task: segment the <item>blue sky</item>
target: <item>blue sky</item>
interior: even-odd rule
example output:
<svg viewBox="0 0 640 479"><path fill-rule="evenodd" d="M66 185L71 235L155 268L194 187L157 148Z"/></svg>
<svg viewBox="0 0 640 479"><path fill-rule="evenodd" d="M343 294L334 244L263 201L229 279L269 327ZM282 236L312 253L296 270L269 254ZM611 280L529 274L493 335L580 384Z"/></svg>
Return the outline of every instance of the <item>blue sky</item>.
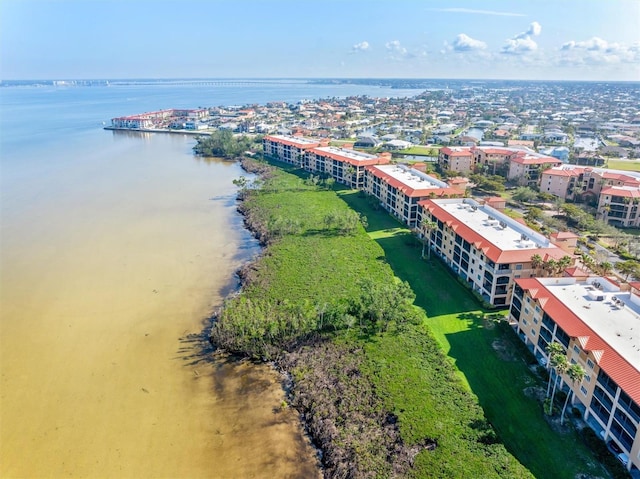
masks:
<svg viewBox="0 0 640 479"><path fill-rule="evenodd" d="M320 0L154 0L1 0L0 5L0 79L275 77L485 78L585 80L640 80L640 0L449 0Z"/></svg>

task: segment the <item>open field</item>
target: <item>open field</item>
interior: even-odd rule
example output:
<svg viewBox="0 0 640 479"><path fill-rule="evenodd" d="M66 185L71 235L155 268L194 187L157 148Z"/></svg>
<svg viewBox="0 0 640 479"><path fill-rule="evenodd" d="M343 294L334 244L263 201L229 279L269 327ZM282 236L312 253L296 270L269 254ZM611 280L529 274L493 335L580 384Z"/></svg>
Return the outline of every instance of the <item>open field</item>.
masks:
<svg viewBox="0 0 640 479"><path fill-rule="evenodd" d="M640 160L625 160L610 158L612 159L608 159L606 164L607 168L621 170L629 171L640 172Z"/></svg>

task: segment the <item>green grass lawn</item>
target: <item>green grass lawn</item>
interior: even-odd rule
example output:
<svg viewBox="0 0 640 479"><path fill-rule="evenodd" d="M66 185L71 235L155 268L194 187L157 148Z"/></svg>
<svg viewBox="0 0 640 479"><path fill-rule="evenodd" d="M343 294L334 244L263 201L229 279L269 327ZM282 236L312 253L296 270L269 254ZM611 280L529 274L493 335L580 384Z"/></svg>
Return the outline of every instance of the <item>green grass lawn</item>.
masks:
<svg viewBox="0 0 640 479"><path fill-rule="evenodd" d="M629 171L640 172L640 160L623 160L611 158L607 160L606 167L612 169L622 170Z"/></svg>
<svg viewBox="0 0 640 479"><path fill-rule="evenodd" d="M341 192L340 196L352 207L369 218L368 234L384 249L386 259L398 277L409 282L416 295L416 305L424 309L428 316L427 325L443 349L457 367L462 380L478 398L488 420L495 428L508 450L538 478L573 478L579 472L602 476L607 474L573 432L563 436L553 432L544 418L540 403L524 394L523 389L541 383L528 367L528 363L532 362L530 354L507 324L484 321L484 313L471 293L459 283L449 270L436 258L426 261L420 259L421 247L407 229L382 210L375 211L357 192ZM501 346L507 353L499 356L494 348L494 344Z"/></svg>
<svg viewBox="0 0 640 479"><path fill-rule="evenodd" d="M400 153L410 155L414 155L429 156L434 149L437 155L439 148L420 146L414 146L400 151Z"/></svg>

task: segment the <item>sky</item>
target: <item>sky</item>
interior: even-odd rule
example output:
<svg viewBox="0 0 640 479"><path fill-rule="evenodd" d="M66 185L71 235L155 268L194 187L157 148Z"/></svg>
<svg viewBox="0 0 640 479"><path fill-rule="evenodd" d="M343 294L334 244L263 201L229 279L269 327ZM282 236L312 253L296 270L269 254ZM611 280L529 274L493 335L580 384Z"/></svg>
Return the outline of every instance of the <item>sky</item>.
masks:
<svg viewBox="0 0 640 479"><path fill-rule="evenodd" d="M235 78L445 78L557 80L640 80L640 0L208 0L0 0L0 79Z"/></svg>

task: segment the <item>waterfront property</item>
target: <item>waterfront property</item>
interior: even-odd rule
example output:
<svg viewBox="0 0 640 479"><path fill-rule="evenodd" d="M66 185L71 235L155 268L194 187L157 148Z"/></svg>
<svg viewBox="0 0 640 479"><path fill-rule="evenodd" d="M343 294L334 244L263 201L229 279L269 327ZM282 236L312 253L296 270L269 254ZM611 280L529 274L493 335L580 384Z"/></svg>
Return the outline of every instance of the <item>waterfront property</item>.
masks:
<svg viewBox="0 0 640 479"><path fill-rule="evenodd" d="M346 185L352 188L364 189L365 185L365 172L367 167L374 165L378 165L389 164L391 157L391 153L384 153L377 155L370 154L351 149L326 146L322 146L307 150L303 158L301 166L307 171L327 174L332 177L338 182Z"/></svg>
<svg viewBox="0 0 640 479"><path fill-rule="evenodd" d="M190 122L194 127L190 129L197 129L198 121L204 119L210 115L207 109L166 109L129 116L117 117L111 119L111 127L118 129L147 129L174 128L179 124L184 128L183 123Z"/></svg>
<svg viewBox="0 0 640 479"><path fill-rule="evenodd" d="M430 247L475 291L482 296L487 303L496 306L507 306L510 302L513 280L519 278L527 278L535 275L536 271L532 262L532 255L539 255L542 260L553 259L557 261L567 254L547 238L523 224L487 205L468 198L455 199L429 199L421 201L421 219L433 220L438 227L422 234L430 234Z"/></svg>
<svg viewBox="0 0 640 479"><path fill-rule="evenodd" d="M388 153L375 155L347 148L340 148L328 146L328 140L315 140L299 136L281 135L268 135L263 138L263 151L265 156L300 167L312 173L326 174L339 182L352 188L365 189L365 168L372 165L388 164L392 156Z"/></svg>
<svg viewBox="0 0 640 479"><path fill-rule="evenodd" d="M541 364L546 365L549 361L547 346L553 342L561 343L571 364L581 364L586 374L580 382L572 383L566 374L562 376L563 388L573 390L572 405L581 412L583 419L614 450L623 451L617 455L629 471L640 469L640 376L640 299L637 288L623 288L603 277L591 277L584 280L566 278L516 278L509 316L510 324Z"/></svg>
<svg viewBox="0 0 640 479"><path fill-rule="evenodd" d="M307 138L301 136L281 135L268 135L263 138L263 151L265 156L276 159L285 163L292 164L298 166L302 166L302 159L306 150L321 146L328 146L328 140L319 140Z"/></svg>
<svg viewBox="0 0 640 479"><path fill-rule="evenodd" d="M464 190L453 188L446 183L413 168L402 165L379 165L366 167L366 186L365 191L379 200L381 206L405 224L412 228L417 226L419 213L419 202L427 198L460 197L464 195Z"/></svg>

